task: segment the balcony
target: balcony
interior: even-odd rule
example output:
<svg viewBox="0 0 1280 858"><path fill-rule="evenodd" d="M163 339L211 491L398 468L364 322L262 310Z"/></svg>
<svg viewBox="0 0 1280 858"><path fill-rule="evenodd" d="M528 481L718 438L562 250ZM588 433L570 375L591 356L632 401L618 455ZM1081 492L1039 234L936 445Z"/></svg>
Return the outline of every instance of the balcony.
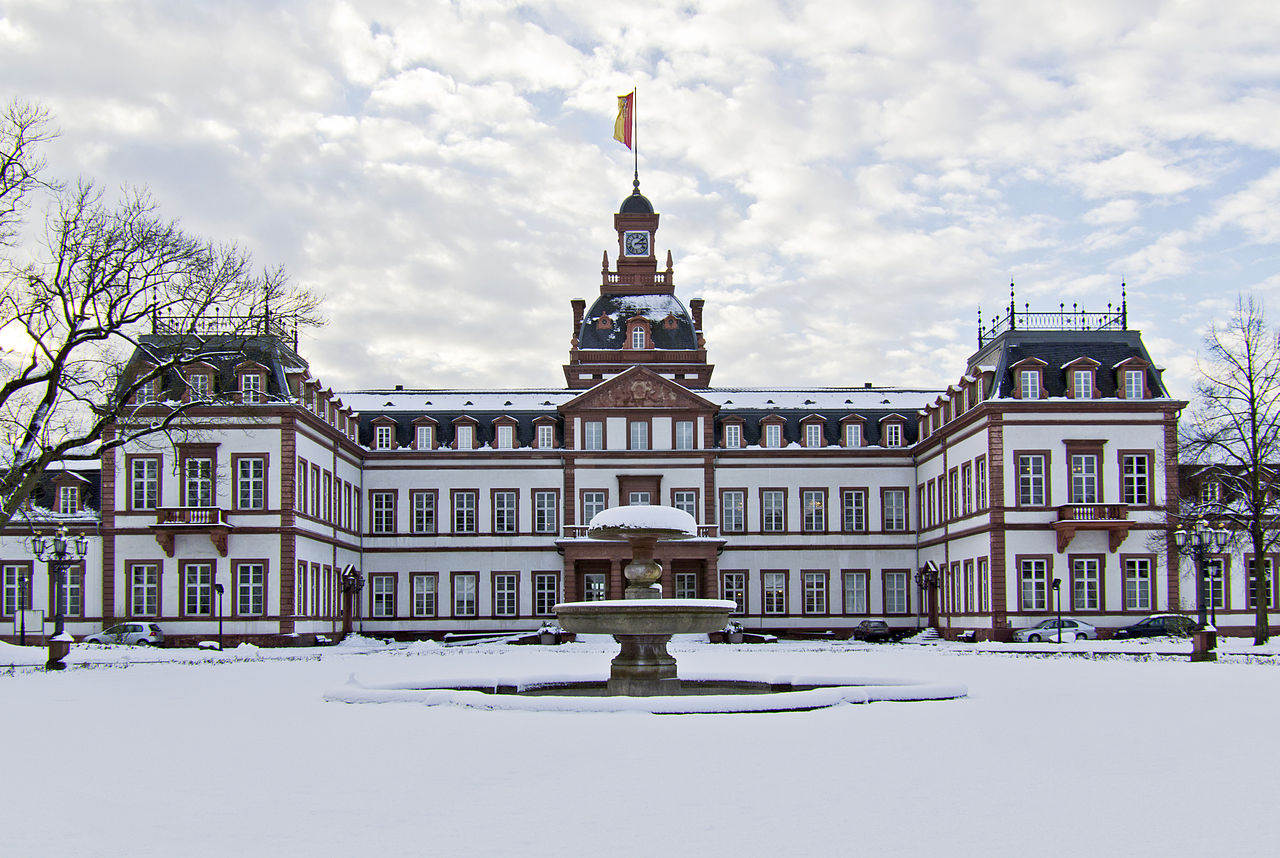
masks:
<svg viewBox="0 0 1280 858"><path fill-rule="evenodd" d="M564 538L569 539L582 539L587 538L588 525L566 525L564 528ZM718 538L718 525L698 525L698 538L707 538L714 539Z"/></svg>
<svg viewBox="0 0 1280 858"><path fill-rule="evenodd" d="M180 507L176 508L161 508L156 510L157 520L150 527L157 541L168 557L174 557L174 538L180 534L207 534L221 557L227 556L227 538L233 527L228 523L228 510L211 507Z"/></svg>
<svg viewBox="0 0 1280 858"><path fill-rule="evenodd" d="M1128 506L1124 504L1069 504L1058 507L1058 518L1052 525L1057 533L1057 550L1060 554L1065 551L1078 531L1083 530L1107 530L1109 538L1109 550L1114 554L1127 536L1131 525Z"/></svg>

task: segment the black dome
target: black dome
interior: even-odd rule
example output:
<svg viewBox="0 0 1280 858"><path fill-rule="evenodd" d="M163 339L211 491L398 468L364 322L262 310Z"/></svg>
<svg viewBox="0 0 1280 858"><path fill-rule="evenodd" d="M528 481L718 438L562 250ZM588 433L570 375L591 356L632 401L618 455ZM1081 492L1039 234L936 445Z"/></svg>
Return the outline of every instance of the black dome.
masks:
<svg viewBox="0 0 1280 858"><path fill-rule="evenodd" d="M670 350L693 350L697 348L697 338L692 319L684 305L674 295L656 294L639 295L606 295L597 299L585 316L579 330L579 347L583 349L624 349L627 323L633 318L642 317L647 319L655 348ZM608 317L609 321L603 328L600 324L602 317Z"/></svg>
<svg viewBox="0 0 1280 858"><path fill-rule="evenodd" d="M619 211L620 214L653 214L654 210L649 200L639 192L638 188L622 202Z"/></svg>

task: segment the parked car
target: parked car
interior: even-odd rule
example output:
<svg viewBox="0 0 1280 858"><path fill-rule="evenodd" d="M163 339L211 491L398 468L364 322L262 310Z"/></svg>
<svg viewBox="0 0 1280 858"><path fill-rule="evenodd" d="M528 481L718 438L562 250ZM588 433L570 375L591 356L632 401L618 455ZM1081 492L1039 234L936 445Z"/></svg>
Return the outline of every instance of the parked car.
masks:
<svg viewBox="0 0 1280 858"><path fill-rule="evenodd" d="M1118 639L1124 639L1163 636L1176 636L1183 637L1188 636L1196 630L1197 624L1195 620L1186 616L1175 614L1154 614L1134 624L1116 630L1114 637Z"/></svg>
<svg viewBox="0 0 1280 858"><path fill-rule="evenodd" d="M1037 642L1044 641L1057 642L1061 630L1061 641L1066 642L1082 639L1098 639L1098 632L1094 626L1072 618L1051 618L1043 621L1034 626L1015 631L1013 637L1016 642Z"/></svg>
<svg viewBox="0 0 1280 858"><path fill-rule="evenodd" d="M886 622L866 620L859 623L853 630L852 636L855 640L886 642L892 640L892 633Z"/></svg>
<svg viewBox="0 0 1280 858"><path fill-rule="evenodd" d="M86 636L82 641L86 643L103 644L151 645L162 646L165 640L164 633L158 625L154 623L129 622L117 624L97 633Z"/></svg>

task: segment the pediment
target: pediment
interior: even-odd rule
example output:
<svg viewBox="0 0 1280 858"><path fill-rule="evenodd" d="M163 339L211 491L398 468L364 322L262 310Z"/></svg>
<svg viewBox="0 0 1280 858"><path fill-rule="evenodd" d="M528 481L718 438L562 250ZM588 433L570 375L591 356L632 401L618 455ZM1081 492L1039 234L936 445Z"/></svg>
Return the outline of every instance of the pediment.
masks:
<svg viewBox="0 0 1280 858"><path fill-rule="evenodd" d="M643 367L633 367L613 378L603 381L561 406L559 410L563 413L581 410L610 409L660 409L715 412L719 409L717 405L693 393L686 388Z"/></svg>

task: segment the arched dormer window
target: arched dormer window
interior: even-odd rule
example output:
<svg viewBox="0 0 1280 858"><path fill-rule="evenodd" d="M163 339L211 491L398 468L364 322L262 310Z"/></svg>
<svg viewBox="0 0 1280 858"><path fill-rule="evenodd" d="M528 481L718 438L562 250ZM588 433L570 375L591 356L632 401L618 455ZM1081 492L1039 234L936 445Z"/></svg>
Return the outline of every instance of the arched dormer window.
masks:
<svg viewBox="0 0 1280 858"><path fill-rule="evenodd" d="M650 348L650 342L648 324L643 320L634 320L628 325L627 338L627 346L629 349L638 350Z"/></svg>

